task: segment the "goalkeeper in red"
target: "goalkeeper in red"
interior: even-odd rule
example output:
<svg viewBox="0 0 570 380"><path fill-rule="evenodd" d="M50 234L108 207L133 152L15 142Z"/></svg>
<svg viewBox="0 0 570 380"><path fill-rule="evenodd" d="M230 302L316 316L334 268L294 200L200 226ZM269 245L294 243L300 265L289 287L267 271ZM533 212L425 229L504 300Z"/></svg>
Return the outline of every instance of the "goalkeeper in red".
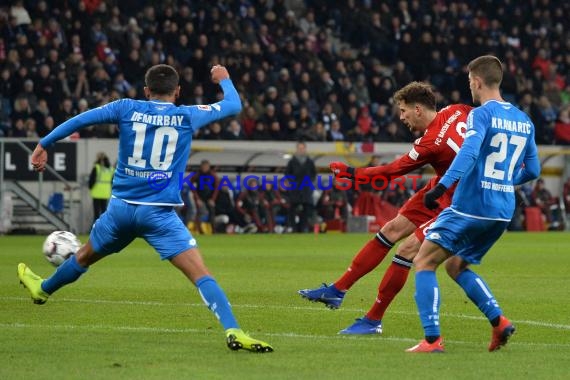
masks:
<svg viewBox="0 0 570 380"><path fill-rule="evenodd" d="M341 331L342 334L377 334L382 332L382 318L388 306L405 284L414 258L424 237L424 230L439 213L451 203L451 198L454 188L450 188L442 197L440 207L433 210L427 209L423 203L424 194L435 186L452 162L462 143L466 129L466 118L472 107L460 104L448 106L438 112L436 108L435 94L427 83L412 82L395 93L394 100L399 106L401 121L410 129L424 134L414 142L412 149L404 156L386 165L367 168L352 168L340 162L333 162L329 165L335 176L370 177L381 175L387 178L404 175L429 164L434 168L436 175L427 185L415 193L399 211L397 216L383 226L380 230L358 253L353 259L349 267L339 279L330 285L324 284L320 288L298 290L301 296L311 301L324 303L327 307L335 309L340 307L346 292L362 277L378 266L397 241L408 237L399 247L379 286L377 299L364 317L356 319L355 323Z"/></svg>

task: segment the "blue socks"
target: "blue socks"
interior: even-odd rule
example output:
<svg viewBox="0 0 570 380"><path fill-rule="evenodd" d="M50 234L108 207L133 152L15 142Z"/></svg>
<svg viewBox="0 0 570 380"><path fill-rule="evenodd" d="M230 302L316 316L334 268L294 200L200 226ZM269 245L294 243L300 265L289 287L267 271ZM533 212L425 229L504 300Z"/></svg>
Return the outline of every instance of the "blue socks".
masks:
<svg viewBox="0 0 570 380"><path fill-rule="evenodd" d="M440 335L439 315L440 297L439 287L437 282L436 273L433 271L421 271L416 273L415 277L416 281L416 287L415 298L424 332L426 337L439 337Z"/></svg>
<svg viewBox="0 0 570 380"><path fill-rule="evenodd" d="M41 287L44 292L51 294L59 289L64 286L77 280L81 275L87 271L87 268L84 268L78 264L75 255L73 255L59 266L56 271L51 277L42 282Z"/></svg>
<svg viewBox="0 0 570 380"><path fill-rule="evenodd" d="M467 295L472 301L485 315L490 322L502 315L502 311L493 295L486 284L477 274L467 268L457 276L456 281L463 289Z"/></svg>
<svg viewBox="0 0 570 380"><path fill-rule="evenodd" d="M225 330L232 328L240 328L235 318L231 309L231 306L224 292L213 277L206 275L197 280L195 284L206 306L211 310L222 325Z"/></svg>
<svg viewBox="0 0 570 380"><path fill-rule="evenodd" d="M436 275L434 271L422 271L416 273L416 289L415 298L426 337L436 337L440 336L439 316L440 296ZM486 283L475 273L468 269L462 272L457 276L456 281L466 294L472 301L485 315L490 322L502 316L502 311Z"/></svg>

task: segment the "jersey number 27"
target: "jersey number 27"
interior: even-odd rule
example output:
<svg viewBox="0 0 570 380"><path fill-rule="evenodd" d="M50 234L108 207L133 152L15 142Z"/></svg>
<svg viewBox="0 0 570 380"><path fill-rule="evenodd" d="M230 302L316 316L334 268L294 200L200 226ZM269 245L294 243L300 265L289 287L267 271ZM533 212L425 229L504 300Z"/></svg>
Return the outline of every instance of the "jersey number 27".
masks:
<svg viewBox="0 0 570 380"><path fill-rule="evenodd" d="M496 167L497 164L502 164L507 159L508 149L508 145L511 144L515 146L515 149L508 164L507 180L512 180L512 177L515 166L526 144L527 138L522 136L514 135L509 136L505 133L501 132L496 134L491 138L490 145L499 149L498 151L490 153L485 160L484 175L486 177L503 181L505 180L505 171Z"/></svg>

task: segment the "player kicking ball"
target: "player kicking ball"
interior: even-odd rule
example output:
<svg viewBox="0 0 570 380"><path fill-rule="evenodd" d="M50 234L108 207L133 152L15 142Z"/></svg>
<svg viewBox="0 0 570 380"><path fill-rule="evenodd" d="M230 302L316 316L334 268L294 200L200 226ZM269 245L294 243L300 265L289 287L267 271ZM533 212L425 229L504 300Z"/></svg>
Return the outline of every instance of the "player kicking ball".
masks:
<svg viewBox="0 0 570 380"><path fill-rule="evenodd" d="M107 256L120 251L138 237L145 239L159 254L162 260L168 260L194 284L208 308L213 312L225 330L227 345L232 350L244 349L255 352L273 352L272 346L265 342L250 337L241 330L224 292L207 269L197 247L197 243L175 212L173 207L183 204L177 179L179 173L184 173L193 135L196 130L213 122L238 113L241 109L241 101L225 67L217 65L211 69L212 81L220 85L224 93L224 99L214 104L194 106L178 106L174 104L180 93L179 76L173 67L162 64L151 67L145 74L145 101L122 99L83 113L63 123L40 141L32 155L31 162L36 171L43 172L47 159L47 148L57 141L84 127L104 123L117 123L119 128L119 141L118 164L113 181L112 196L107 211L94 223L88 242L80 248L76 254L64 262L50 277L45 280L35 274L23 263L18 264L18 277L31 294L34 303L43 304L58 289L77 280L93 264Z"/></svg>
<svg viewBox="0 0 570 380"><path fill-rule="evenodd" d="M412 131L421 132L422 136L415 141L409 153L386 165L367 168L353 168L339 162L333 162L330 166L335 176L372 176L381 175L387 178L404 175L429 164L433 167L437 175L425 186L418 191L404 204L395 218L384 225L372 240L367 243L353 259L349 267L341 277L332 284L313 289L305 289L297 291L301 296L311 301L320 302L333 309L340 308L347 291L361 278L379 265L395 243L404 238L408 237L399 247L379 286L377 298L368 312L339 333L357 335L382 333L382 318L389 305L405 284L414 258L424 237L425 228L438 213L451 203L452 187L442 198L441 206L433 210L426 208L423 203L423 195L433 187L449 167L463 141L470 106L459 104L446 107L437 112L435 95L428 83L412 82L395 93L394 99L400 109L400 120Z"/></svg>
<svg viewBox="0 0 570 380"><path fill-rule="evenodd" d="M488 319L492 326L492 338L487 350L496 351L507 342L516 329L504 315L489 287L479 275L469 269L470 264L479 264L483 257L504 232L511 220L515 207L514 187L540 176L540 167L535 140L534 126L528 116L511 104L502 100L499 89L503 74L501 62L495 56L481 56L468 63L469 84L474 103L482 105L471 111L468 118L466 137L461 149L449 169L434 188L425 194L424 201L427 208L439 208L437 199L459 180L451 205L443 211L431 227L414 261L416 268L416 290L415 297L425 337L420 343L405 351L413 353L432 352L444 352L444 346L440 331L439 314L441 297L435 271L445 260L447 270L470 299Z"/></svg>

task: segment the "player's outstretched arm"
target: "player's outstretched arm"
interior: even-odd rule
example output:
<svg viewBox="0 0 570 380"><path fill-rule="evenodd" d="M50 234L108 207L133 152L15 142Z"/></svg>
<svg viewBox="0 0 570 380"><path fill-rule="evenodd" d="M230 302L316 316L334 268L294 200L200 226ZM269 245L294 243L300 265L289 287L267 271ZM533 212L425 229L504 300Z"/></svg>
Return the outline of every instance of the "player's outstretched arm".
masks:
<svg viewBox="0 0 570 380"><path fill-rule="evenodd" d="M241 100L238 93L231 80L227 70L224 66L216 65L211 68L211 80L215 83L220 85L224 94L224 99L216 104L212 105L212 108L220 113L220 118L234 115L239 113L242 109Z"/></svg>
<svg viewBox="0 0 570 380"><path fill-rule="evenodd" d="M430 162L431 155L428 152L417 155L416 159L412 159L409 154L404 155L388 164L379 166L360 168L351 167L341 162L331 162L329 165L330 169L336 177L367 177L372 178L377 176L392 177L400 176L411 172L422 167Z"/></svg>
<svg viewBox="0 0 570 380"><path fill-rule="evenodd" d="M220 85L224 94L224 99L216 103L208 105L201 105L191 106L190 108L192 115L194 128L199 128L221 119L238 114L242 108L241 99L229 76L227 69L223 66L219 65L215 65L211 70L211 81Z"/></svg>
<svg viewBox="0 0 570 380"><path fill-rule="evenodd" d="M61 124L46 136L42 138L34 150L31 157L31 162L33 169L39 172L44 171L47 160L47 153L45 149L49 147L56 142L70 135L80 129L91 125L105 123L112 123L118 121L117 114L117 109L120 105L121 101L117 101L104 106L89 110L74 117Z"/></svg>
<svg viewBox="0 0 570 380"><path fill-rule="evenodd" d="M127 100L119 100L91 110L90 110L75 116L56 127L55 129L46 136L40 140L41 147L48 148L54 143L85 127L92 125L106 123L117 123L119 120L118 112L122 104Z"/></svg>

